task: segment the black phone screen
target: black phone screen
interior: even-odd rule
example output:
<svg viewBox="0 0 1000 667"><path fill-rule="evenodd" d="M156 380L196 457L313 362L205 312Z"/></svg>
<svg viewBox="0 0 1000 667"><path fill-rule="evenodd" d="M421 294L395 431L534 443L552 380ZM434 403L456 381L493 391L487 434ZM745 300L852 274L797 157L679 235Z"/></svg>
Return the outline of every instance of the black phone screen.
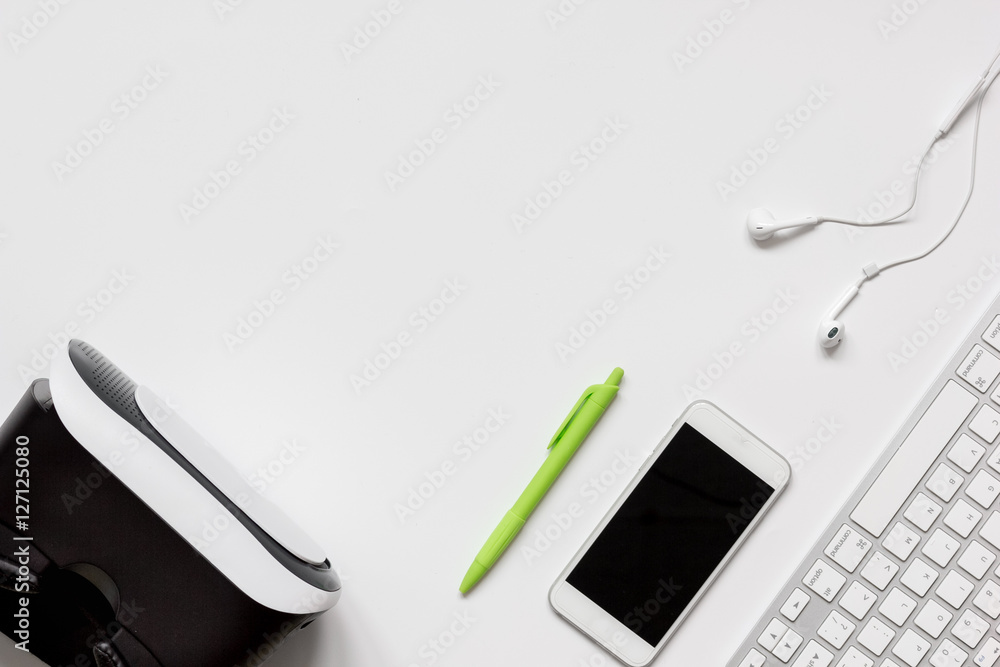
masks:
<svg viewBox="0 0 1000 667"><path fill-rule="evenodd" d="M568 576L566 581L652 646L659 643L775 490L689 424L684 423Z"/></svg>

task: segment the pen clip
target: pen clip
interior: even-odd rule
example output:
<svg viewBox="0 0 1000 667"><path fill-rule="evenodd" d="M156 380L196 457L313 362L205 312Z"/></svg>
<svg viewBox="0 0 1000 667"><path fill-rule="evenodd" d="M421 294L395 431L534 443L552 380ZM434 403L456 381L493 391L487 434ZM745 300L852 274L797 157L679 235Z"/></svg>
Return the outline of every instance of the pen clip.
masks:
<svg viewBox="0 0 1000 667"><path fill-rule="evenodd" d="M561 438L582 407L584 402L594 393L596 386L591 386L586 390L565 419L548 445L546 449L551 449Z"/></svg>

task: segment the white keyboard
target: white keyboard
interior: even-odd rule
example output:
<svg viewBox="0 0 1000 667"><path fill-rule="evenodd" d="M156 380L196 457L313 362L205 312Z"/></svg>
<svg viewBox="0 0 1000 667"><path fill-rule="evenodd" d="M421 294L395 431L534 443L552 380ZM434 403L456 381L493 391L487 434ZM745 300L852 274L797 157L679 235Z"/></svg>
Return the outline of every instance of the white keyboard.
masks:
<svg viewBox="0 0 1000 667"><path fill-rule="evenodd" d="M1000 298L994 301L881 456L728 663L728 667L1000 667L1000 447L995 447L1000 427Z"/></svg>

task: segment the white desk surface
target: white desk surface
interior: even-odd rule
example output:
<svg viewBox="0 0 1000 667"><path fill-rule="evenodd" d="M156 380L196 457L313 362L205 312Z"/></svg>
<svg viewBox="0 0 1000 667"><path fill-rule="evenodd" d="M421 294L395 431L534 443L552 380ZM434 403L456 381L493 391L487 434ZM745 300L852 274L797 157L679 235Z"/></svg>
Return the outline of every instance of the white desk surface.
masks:
<svg viewBox="0 0 1000 667"><path fill-rule="evenodd" d="M549 586L625 485L638 463L690 401L683 387L701 382L702 392L794 461L792 486L654 665L722 665L994 294L1000 280L978 282L979 269L998 252L1000 91L984 104L977 191L964 220L938 253L873 279L844 315L850 338L832 355L815 344L817 323L864 265L921 250L948 225L967 188L972 117L966 114L925 179L910 223L858 233L830 224L761 246L749 239L743 223L749 207L768 206L780 217L823 214L851 217L885 199L900 208L912 161L1000 44L1000 5L983 0L843 2L505 2L489 8L455 1L341 3L187 0L157 7L111 0L63 4L47 19L38 0L8 0L0 10L3 103L0 240L0 403L10 408L25 390L33 352L70 327L140 381L165 394L249 476L273 464L265 492L297 517L325 548L345 580L342 602L281 649L268 665L370 667L612 664L594 644L556 616L546 601ZM466 599L456 589L472 557L545 456L545 444L585 386L604 379L616 364L626 371L620 395L503 559ZM351 379L401 334L409 342L370 385L356 389ZM533 559L525 552L571 503L581 503L581 515ZM414 490L445 467L453 473L404 521L396 512ZM937 308L947 320L909 360L901 350ZM508 416L477 452L454 444L486 425L491 409ZM767 145L766 161L723 197L718 187ZM40 664L3 641L0 662L13 667ZM387 179L413 151L434 144L399 179ZM268 318L250 315L276 289L281 300ZM244 342L226 341L248 317L259 325ZM583 324L610 299L614 312L593 330ZM573 353L559 352L582 326L590 334ZM654 272L642 269L652 249L670 255ZM518 229L528 198L547 205ZM811 440L830 421L837 433L819 448ZM345 48L366 28L376 35L354 53ZM451 284L458 294L441 312L434 300ZM608 479L617 456L629 460L629 473ZM319 238L337 247L313 261ZM603 493L582 486L604 473ZM720 367L736 342L743 353ZM644 283L630 293L625 275ZM314 269L304 281L288 271Z"/></svg>

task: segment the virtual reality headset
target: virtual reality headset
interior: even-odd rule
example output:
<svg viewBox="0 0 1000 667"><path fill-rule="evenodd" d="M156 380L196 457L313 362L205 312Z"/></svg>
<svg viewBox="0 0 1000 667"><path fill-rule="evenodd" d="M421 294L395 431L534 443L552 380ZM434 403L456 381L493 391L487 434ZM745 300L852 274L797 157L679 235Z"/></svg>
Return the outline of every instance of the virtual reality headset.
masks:
<svg viewBox="0 0 1000 667"><path fill-rule="evenodd" d="M51 361L51 378L34 381L0 429L0 630L22 648L54 667L258 667L291 635L337 603L342 586L322 548L275 505L255 491L233 467L168 405L145 386L139 385L90 345L75 339Z"/></svg>

